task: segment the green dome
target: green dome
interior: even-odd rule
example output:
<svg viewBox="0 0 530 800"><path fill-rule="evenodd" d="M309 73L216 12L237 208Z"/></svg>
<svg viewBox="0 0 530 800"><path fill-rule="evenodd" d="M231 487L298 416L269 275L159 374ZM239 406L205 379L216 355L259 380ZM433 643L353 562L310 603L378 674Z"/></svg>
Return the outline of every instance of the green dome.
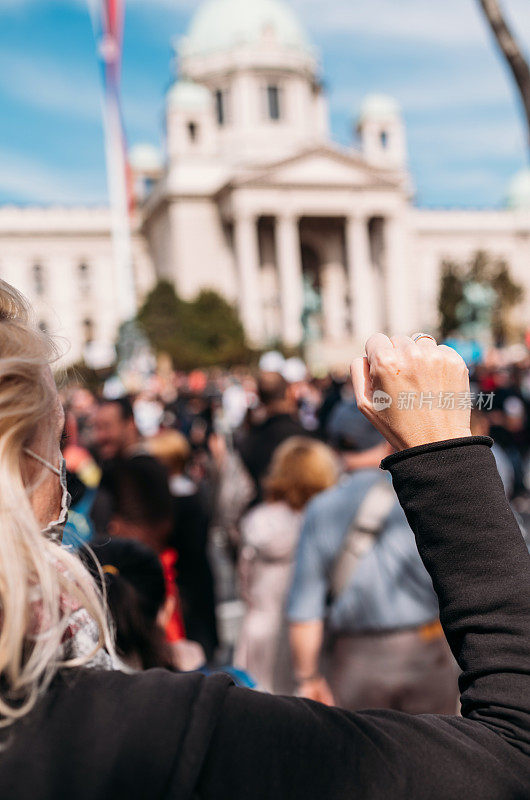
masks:
<svg viewBox="0 0 530 800"><path fill-rule="evenodd" d="M369 118L384 121L400 116L401 110L399 105L396 99L390 96L382 94L370 94L364 98L362 103L359 116L361 121Z"/></svg>
<svg viewBox="0 0 530 800"><path fill-rule="evenodd" d="M211 96L210 92L205 86L186 80L181 80L173 84L168 93L167 98L167 103L169 107L177 108L194 111L208 107L211 102Z"/></svg>
<svg viewBox="0 0 530 800"><path fill-rule="evenodd" d="M524 168L515 175L509 184L506 204L508 208L515 210L530 210L530 168Z"/></svg>
<svg viewBox="0 0 530 800"><path fill-rule="evenodd" d="M282 0L206 0L193 18L188 35L183 41L183 55L205 55L210 53L229 50L241 44L255 44L270 34L277 42L286 47L311 53L311 47L305 34L292 9Z"/></svg>

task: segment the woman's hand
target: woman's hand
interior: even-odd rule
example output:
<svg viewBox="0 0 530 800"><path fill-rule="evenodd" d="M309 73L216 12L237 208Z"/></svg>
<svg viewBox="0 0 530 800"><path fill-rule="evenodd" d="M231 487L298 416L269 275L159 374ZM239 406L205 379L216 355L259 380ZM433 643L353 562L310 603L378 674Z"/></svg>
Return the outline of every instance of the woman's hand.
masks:
<svg viewBox="0 0 530 800"><path fill-rule="evenodd" d="M355 359L351 367L353 385L358 407L372 423L397 450L433 442L471 435L470 426L471 399L468 370L464 361L453 349L443 345L438 346L432 338L420 338L416 343L411 337L399 336L390 338L379 332L366 342L366 358Z"/></svg>

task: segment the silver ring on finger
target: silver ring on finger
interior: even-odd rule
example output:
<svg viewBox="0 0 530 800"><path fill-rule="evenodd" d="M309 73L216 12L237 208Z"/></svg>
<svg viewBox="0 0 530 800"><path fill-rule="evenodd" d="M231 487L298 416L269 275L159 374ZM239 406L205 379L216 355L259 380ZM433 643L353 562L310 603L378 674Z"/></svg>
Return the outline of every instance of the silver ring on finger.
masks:
<svg viewBox="0 0 530 800"><path fill-rule="evenodd" d="M435 344L437 344L436 340L432 335L425 333L418 333L417 335L413 337L413 341L416 343L421 339L428 339L432 340Z"/></svg>

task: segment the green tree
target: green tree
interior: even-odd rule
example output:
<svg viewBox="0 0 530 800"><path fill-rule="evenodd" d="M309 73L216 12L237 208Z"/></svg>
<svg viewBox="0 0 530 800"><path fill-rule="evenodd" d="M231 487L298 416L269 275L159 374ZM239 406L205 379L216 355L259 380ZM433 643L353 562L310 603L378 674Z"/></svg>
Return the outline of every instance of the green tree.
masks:
<svg viewBox="0 0 530 800"><path fill-rule="evenodd" d="M186 301L179 298L172 284L167 281L160 281L149 294L138 314L137 319L156 353L166 353L171 357L175 368L190 369L198 367L225 366L248 362L253 353L245 342L244 331L234 308L215 292L210 290L202 291L195 300Z"/></svg>
<svg viewBox="0 0 530 800"><path fill-rule="evenodd" d="M509 335L509 312L523 297L524 289L511 278L508 265L502 258L496 258L483 251L478 251L465 263L447 260L443 263L438 304L441 334L443 338L458 331L459 323L458 307L463 299L465 286L471 283L487 285L495 289L496 301L492 311L492 336L497 343L504 343Z"/></svg>
<svg viewBox="0 0 530 800"><path fill-rule="evenodd" d="M441 337L445 339L448 335L457 330L459 322L457 313L457 309L463 297L463 292L464 284L458 269L458 265L450 261L444 261L442 267L441 283L438 306L441 322Z"/></svg>

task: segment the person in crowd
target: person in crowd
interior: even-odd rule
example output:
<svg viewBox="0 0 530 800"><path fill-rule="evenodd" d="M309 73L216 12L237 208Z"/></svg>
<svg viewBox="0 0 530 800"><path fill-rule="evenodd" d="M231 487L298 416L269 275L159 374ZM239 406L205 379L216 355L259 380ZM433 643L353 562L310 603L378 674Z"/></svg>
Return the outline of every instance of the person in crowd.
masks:
<svg viewBox="0 0 530 800"><path fill-rule="evenodd" d="M77 444L81 447L90 450L93 443L93 421L95 413L97 409L97 402L93 393L87 388L80 386L74 386L67 394L64 404L72 414L75 420L77 430L76 435Z"/></svg>
<svg viewBox="0 0 530 800"><path fill-rule="evenodd" d="M82 559L97 580L103 578L105 582L105 595L110 616L114 627L116 652L119 659L128 669L144 670L156 667L187 672L204 667L207 659L199 643L182 639L170 643L165 632L173 616L175 608L175 595L166 592L166 579L163 567L155 552L136 541L113 537L95 551L101 569L95 568L92 554L84 553Z"/></svg>
<svg viewBox="0 0 530 800"><path fill-rule="evenodd" d="M138 542L154 551L159 558L164 571L167 597L171 600L172 613L168 618L165 629L167 638L171 642L184 640L186 635L176 580L176 565L178 556L170 540L173 521L171 496L169 491L165 469L156 461L156 466L163 472L162 479L159 471L153 470L150 457L133 457L116 462L107 484L111 492L112 502L111 516L106 530L108 535L95 541L92 547L97 554L100 547L104 548L109 536Z"/></svg>
<svg viewBox="0 0 530 800"><path fill-rule="evenodd" d="M135 541L113 537L95 551L106 583L106 596L109 610L116 632L116 650L119 657L127 666L137 670L159 667L173 669L175 665L170 646L165 637L164 628L173 611L171 595L167 596L163 569L157 555L149 548Z"/></svg>
<svg viewBox="0 0 530 800"><path fill-rule="evenodd" d="M94 536L94 528L91 515L101 477L101 472L90 452L79 444L77 420L71 409L65 409L65 423L61 447L66 467L67 484L71 499L68 521L65 527L63 542L72 548L76 549L91 542Z"/></svg>
<svg viewBox="0 0 530 800"><path fill-rule="evenodd" d="M292 436L302 436L307 433L296 418L296 406L289 391L289 385L283 376L275 372L262 372L259 378L258 387L258 394L264 416L260 422L253 425L239 444L239 451L244 464L255 484L257 493L254 502L259 503L262 498L262 489L261 482L269 466L274 452L281 443Z"/></svg>
<svg viewBox="0 0 530 800"><path fill-rule="evenodd" d="M94 441L102 470L102 476L92 510L92 517L98 538L106 538L112 517L116 517L116 506L121 505L119 520L132 516L138 519L134 486L142 478L154 493L153 498L158 498L151 504L146 493L139 500L140 506L143 499L148 504L146 510L155 515L150 520L155 526L148 544L158 550L163 549L163 539L167 534L170 526L171 504L167 473L165 469L148 451L135 423L133 406L128 396L115 399L104 399L99 403L94 420ZM132 503L130 512L125 506ZM141 521L147 525L147 519ZM144 524L143 536L146 532Z"/></svg>
<svg viewBox="0 0 530 800"><path fill-rule="evenodd" d="M396 404L376 412L371 404L374 387L393 396L410 391L469 391L467 368L459 356L423 336L391 339L380 333L366 343L367 358L354 361L352 371L358 405L398 452L384 460L437 591L445 633L461 668L461 716L411 715L381 710L352 713L297 698L278 697L234 686L228 675L179 674L157 669L129 675L114 669L113 646L104 607L92 578L76 556L59 545L68 505L60 449L63 415L49 366L54 357L48 338L36 326L22 297L4 281L0 285L0 601L2 608L0 635L1 797L27 800L128 798L193 798L232 800L276 798L341 800L345 797L450 800L513 800L529 796L530 767L530 559L512 515L489 448L491 439L470 436L469 410L422 409L411 416ZM94 637L91 650L80 652L76 646L82 617Z"/></svg>
<svg viewBox="0 0 530 800"><path fill-rule="evenodd" d="M512 495L519 495L524 494L526 490L524 482L524 461L528 448L529 407L518 384L518 370L505 368L497 371L495 375L495 385L492 400L492 408L489 414L490 433L496 444L501 447L509 459L513 469L514 477Z"/></svg>
<svg viewBox="0 0 530 800"><path fill-rule="evenodd" d="M72 548L77 549L90 544L94 538L94 528L91 516L92 509L96 494L96 490L88 487L76 474L66 469L66 475L67 487L71 500L68 517L63 534L63 544Z"/></svg>
<svg viewBox="0 0 530 800"><path fill-rule="evenodd" d="M135 422L133 405L129 397L125 396L119 398L107 399L102 399L99 403L95 412L93 429L94 443L100 463L105 464L120 458L131 457L144 451L142 439Z"/></svg>
<svg viewBox="0 0 530 800"><path fill-rule="evenodd" d="M293 659L299 694L351 710L366 708L388 708L415 713L454 713L457 698L456 667L438 620L438 604L430 578L419 557L412 532L389 482L378 468L381 459L390 453L389 445L352 402L344 401L335 407L328 424L328 435L341 454L348 474L339 485L316 497L308 507L302 530L288 607Z"/></svg>
<svg viewBox="0 0 530 800"><path fill-rule="evenodd" d="M95 490L99 484L101 477L101 472L89 449L80 444L79 437L79 428L78 421L72 409L65 406L65 425L63 436L62 450L68 472L75 474L89 490Z"/></svg>
<svg viewBox="0 0 530 800"><path fill-rule="evenodd" d="M318 420L321 431L325 431L331 414L335 407L340 403L343 398L343 393L347 380L347 373L342 369L335 368L325 380L322 388L323 396L323 400L318 411Z"/></svg>
<svg viewBox="0 0 530 800"><path fill-rule="evenodd" d="M184 435L176 431L164 431L148 442L148 450L167 468L169 475L169 485L172 501L172 526L167 545L177 552L176 574L185 628L188 638L201 644L209 662L213 660L218 641L215 612L214 582L207 550L210 519L207 505L194 482L185 474L191 453L190 446Z"/></svg>
<svg viewBox="0 0 530 800"><path fill-rule="evenodd" d="M496 461L497 468L501 477L508 499L512 498L514 493L515 471L512 463L509 457L500 444L494 441L491 449ZM490 436L490 422L488 414L475 408L471 410L471 428L473 435L480 436Z"/></svg>
<svg viewBox="0 0 530 800"><path fill-rule="evenodd" d="M112 536L137 540L160 554L168 548L172 525L172 502L166 475L164 470L156 461L156 466L161 468L161 472L155 471L148 457L137 457L124 460L116 464L107 482L112 498L112 512L106 532Z"/></svg>
<svg viewBox="0 0 530 800"><path fill-rule="evenodd" d="M285 602L302 521L303 510L311 497L335 484L338 474L336 458L330 448L318 441L301 437L290 437L274 453L269 471L264 481L265 501L250 511L241 522L241 547L239 566L242 593L246 609L233 663L250 673L262 690L279 693L292 693L294 687L284 620Z"/></svg>

